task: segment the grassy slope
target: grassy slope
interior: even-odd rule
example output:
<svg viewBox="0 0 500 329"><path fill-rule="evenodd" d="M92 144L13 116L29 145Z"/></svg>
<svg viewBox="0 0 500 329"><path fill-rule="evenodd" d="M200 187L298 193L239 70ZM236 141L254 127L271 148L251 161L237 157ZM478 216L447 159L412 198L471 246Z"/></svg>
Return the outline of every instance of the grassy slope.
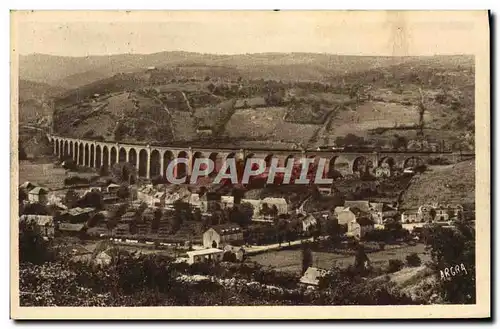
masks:
<svg viewBox="0 0 500 329"><path fill-rule="evenodd" d="M395 133L406 136L410 139L416 138L416 130L390 130L380 133L372 133L372 129L380 127L391 128L396 125L415 126L418 122L417 104L420 98L418 88L423 85L427 110L425 117L426 135L435 140L445 139L451 144L466 131L470 131L470 124L474 119L471 71L466 58L458 61L453 57L415 59L407 58L393 68L388 68L387 58L332 57L316 55L292 54L266 54L247 57L201 56L191 55L173 57L171 63L184 63L182 67L173 66L151 73L144 71L116 75L67 92L57 102L58 116L74 118L84 117L88 109L82 109L82 104L74 105L75 102L84 102L96 93L113 96L107 99L108 104L102 114L81 121L74 126L57 129L60 133L70 133L81 137L91 129L107 139L111 138L114 127L110 125L123 115L129 116L131 101L125 98L125 91L153 88L172 113L172 120L153 97L143 100L127 125L131 125L129 140L171 141L172 139L186 141L198 138L196 131L196 126L225 127L216 135L234 140L260 143L264 146L281 143L285 147L298 142L314 147L329 144L338 136L353 133L364 136L368 139L381 139L389 143ZM337 78L333 62L351 69L340 84L360 83L371 94L371 100L358 105L338 106L339 102L352 102L346 94L320 92L298 87L292 89L299 99L321 101L321 113L328 114L327 124L307 124L307 116L312 115L309 104L304 107L288 113L287 120L283 120L285 107L279 108L242 109L243 99L215 96L208 91L208 82L204 80L205 73L213 79L236 79L240 70L248 70L253 60L257 66L264 65L260 78L266 78L271 65L282 63L282 69L288 65L309 67L309 73L317 71L321 65L334 77L330 81L335 85ZM150 114L159 115L157 122L163 121L162 128L172 126L168 134L150 133L147 127ZM220 109L223 102L236 101L236 110L230 119ZM436 95L441 94L444 85L450 98L442 102L436 102ZM262 101L262 95L247 99L248 106L255 106ZM356 61L365 72L353 72ZM397 81L401 81L402 92L395 92ZM163 56L157 55L151 63L160 63ZM459 104L452 108L452 100L459 100ZM127 65L115 65L112 67L124 69ZM302 73L297 73L294 79L300 79ZM140 132L147 130L146 136L140 136ZM204 63L220 65L206 67ZM185 63L190 57L193 63ZM101 127L93 127L97 121ZM122 93L119 99L115 93ZM184 80L195 78L199 81ZM70 106L62 111L63 106Z"/></svg>
<svg viewBox="0 0 500 329"><path fill-rule="evenodd" d="M413 178L407 191L403 194L403 198L401 206L402 209L409 209L416 208L422 204L432 202L472 204L475 199L475 165L474 160L468 160L452 165L440 167L433 167L431 171L426 172Z"/></svg>
<svg viewBox="0 0 500 329"><path fill-rule="evenodd" d="M19 80L19 118L21 122L32 121L39 118L53 114L52 113L52 108L51 101L52 97L62 94L65 90L59 87L55 87L47 84L24 80Z"/></svg>

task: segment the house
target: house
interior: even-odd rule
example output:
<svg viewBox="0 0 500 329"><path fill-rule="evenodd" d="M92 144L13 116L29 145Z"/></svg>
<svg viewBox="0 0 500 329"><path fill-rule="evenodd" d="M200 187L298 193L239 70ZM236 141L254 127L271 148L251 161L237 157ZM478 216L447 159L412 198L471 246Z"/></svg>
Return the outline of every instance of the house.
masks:
<svg viewBox="0 0 500 329"><path fill-rule="evenodd" d="M349 207L337 206L339 207L335 207L334 212L334 216L336 216L340 225L346 225L356 218L355 214L351 211Z"/></svg>
<svg viewBox="0 0 500 329"><path fill-rule="evenodd" d="M358 200L354 201L345 201L344 207L356 208L362 211L370 214L370 218L374 221L375 224L382 224L383 218L383 203L371 202L363 200Z"/></svg>
<svg viewBox="0 0 500 329"><path fill-rule="evenodd" d="M241 229L238 225L229 223L221 225L213 226L203 233L203 246L206 248L222 248L227 245L234 241L239 241L243 240L243 233Z"/></svg>
<svg viewBox="0 0 500 329"><path fill-rule="evenodd" d="M325 195L332 195L332 191L333 192L331 187L324 187L318 186L318 190L320 194Z"/></svg>
<svg viewBox="0 0 500 329"><path fill-rule="evenodd" d="M303 232L310 232L318 223L317 219L311 214L309 214L307 215L301 219Z"/></svg>
<svg viewBox="0 0 500 329"><path fill-rule="evenodd" d="M449 212L448 208L444 206L441 206L435 209L436 212L436 215L434 219L436 221L447 221L450 219L449 216Z"/></svg>
<svg viewBox="0 0 500 329"><path fill-rule="evenodd" d="M37 186L32 189L28 192L28 200L31 202L46 204L48 201L48 190L45 188Z"/></svg>
<svg viewBox="0 0 500 329"><path fill-rule="evenodd" d="M101 187L97 186L95 187L91 187L84 193L87 194L85 193L96 192L103 192L103 189Z"/></svg>
<svg viewBox="0 0 500 329"><path fill-rule="evenodd" d="M165 207L166 193L164 192L157 192L155 193L154 193L151 206L156 207L161 207L161 208Z"/></svg>
<svg viewBox="0 0 500 329"><path fill-rule="evenodd" d="M214 248L210 248L208 249L204 249L192 251L188 251L187 253L188 257L188 264L200 263L205 262L218 262L222 261L223 257L224 251L219 249Z"/></svg>
<svg viewBox="0 0 500 329"><path fill-rule="evenodd" d="M237 261L243 261L244 259L245 254L245 250L243 247L227 245L225 246L224 247L224 252L230 252L234 254L236 258Z"/></svg>
<svg viewBox="0 0 500 329"><path fill-rule="evenodd" d="M33 224L38 232L43 236L51 238L55 236L55 227L54 223L53 216L41 215L23 215L18 219L22 222L24 222L27 224Z"/></svg>
<svg viewBox="0 0 500 329"><path fill-rule="evenodd" d="M117 184L112 183L107 186L106 191L109 193L117 193L121 186Z"/></svg>
<svg viewBox="0 0 500 329"><path fill-rule="evenodd" d="M234 204L234 196L221 196L221 203L222 209L233 208Z"/></svg>
<svg viewBox="0 0 500 329"><path fill-rule="evenodd" d="M27 192L31 191L33 188L38 187L39 187L39 185L35 183L29 182L31 181L27 181L25 182L19 186L19 188L25 190Z"/></svg>
<svg viewBox="0 0 500 329"><path fill-rule="evenodd" d="M374 224L372 220L370 218L366 217L360 216L348 224L348 233L353 236L359 239L361 239L369 232L374 230Z"/></svg>
<svg viewBox="0 0 500 329"><path fill-rule="evenodd" d="M417 213L419 217L422 221L430 222L434 220L432 213L432 210L435 209L432 205L425 204L427 205L422 205L418 208Z"/></svg>
<svg viewBox="0 0 500 329"><path fill-rule="evenodd" d="M80 235L84 233L85 233L85 224L79 223L74 223L62 222L57 225L57 227L58 231L65 234L70 235Z"/></svg>
<svg viewBox="0 0 500 329"><path fill-rule="evenodd" d="M369 213L370 211L370 205L369 201L361 200L356 200L354 201L345 201L344 206L345 207L353 208L357 208L362 211L365 212Z"/></svg>
<svg viewBox="0 0 500 329"><path fill-rule="evenodd" d="M94 259L94 262L96 265L105 266L109 265L112 261L112 257L110 254L109 249L107 250L105 250L97 254Z"/></svg>
<svg viewBox="0 0 500 329"><path fill-rule="evenodd" d="M88 249L81 245L72 245L68 247L63 249L63 253L64 252L69 255L71 261L76 262L86 262L90 260L92 256L92 252Z"/></svg>
<svg viewBox="0 0 500 329"><path fill-rule="evenodd" d="M65 222L76 223L82 223L87 222L90 218L94 216L96 212L95 208L88 207L84 208L76 207L77 208L72 208L62 212L59 216L61 220Z"/></svg>
<svg viewBox="0 0 500 329"><path fill-rule="evenodd" d="M299 282L304 285L309 286L317 287L319 284L320 279L326 276L329 272L328 270L323 269L315 267L309 267L304 274L300 279Z"/></svg>
<svg viewBox="0 0 500 329"><path fill-rule="evenodd" d="M140 201L144 202L150 206L153 202L153 197L156 191L154 189L152 185L146 185L137 190L137 199Z"/></svg>
<svg viewBox="0 0 500 329"><path fill-rule="evenodd" d="M401 223L416 223L421 221L421 217L419 215L418 211L414 210L406 210L408 211L404 211L401 215Z"/></svg>
<svg viewBox="0 0 500 329"><path fill-rule="evenodd" d="M194 208L201 208L201 202L202 204L200 197L198 193L192 193L190 196L189 200L189 204Z"/></svg>
<svg viewBox="0 0 500 329"><path fill-rule="evenodd" d="M196 129L196 133L199 135L207 136L211 136L213 133L213 131L211 127L200 127Z"/></svg>
<svg viewBox="0 0 500 329"><path fill-rule="evenodd" d="M102 192L103 203L106 204L112 204L116 203L121 199L115 194L117 193L104 192L103 194Z"/></svg>
<svg viewBox="0 0 500 329"><path fill-rule="evenodd" d="M375 168L375 177L377 178L381 178L390 177L391 175L391 169L388 167L384 166L380 166L380 167Z"/></svg>
<svg viewBox="0 0 500 329"><path fill-rule="evenodd" d="M289 210L289 205L286 199L285 198L267 197L261 200L261 207L263 204L267 204L269 208L271 208L276 207L278 211L278 215L283 214L288 214Z"/></svg>
<svg viewBox="0 0 500 329"><path fill-rule="evenodd" d="M384 205L383 203L379 203L371 202L369 203L371 218L375 224L381 224L383 223Z"/></svg>
<svg viewBox="0 0 500 329"><path fill-rule="evenodd" d="M253 208L253 218L260 218L262 217L261 212L261 202L260 200L250 199L242 199L241 201L242 205L243 203L247 203L251 205Z"/></svg>
<svg viewBox="0 0 500 329"><path fill-rule="evenodd" d="M126 223L119 223L113 230L113 235L117 237L122 237L129 236L130 234L130 224Z"/></svg>

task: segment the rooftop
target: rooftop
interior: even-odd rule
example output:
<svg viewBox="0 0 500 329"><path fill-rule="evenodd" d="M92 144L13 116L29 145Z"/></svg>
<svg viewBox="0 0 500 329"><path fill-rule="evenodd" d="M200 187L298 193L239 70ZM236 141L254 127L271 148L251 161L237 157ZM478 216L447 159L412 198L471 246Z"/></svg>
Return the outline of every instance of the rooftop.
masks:
<svg viewBox="0 0 500 329"><path fill-rule="evenodd" d="M19 219L20 221L24 221L28 223L30 222L34 222L38 225L40 226L44 226L48 224L53 224L53 216L41 215L22 215Z"/></svg>
<svg viewBox="0 0 500 329"><path fill-rule="evenodd" d="M42 193L48 193L48 190L45 188L37 186L38 187L35 187L29 191L29 194L34 194L38 195Z"/></svg>
<svg viewBox="0 0 500 329"><path fill-rule="evenodd" d="M84 208L77 207L68 210L62 213L63 214L68 214L71 216L77 216L82 214L89 213L95 210L95 208L88 207Z"/></svg>
<svg viewBox="0 0 500 329"><path fill-rule="evenodd" d="M203 249L199 250L189 251L187 253L191 258L191 256L200 255L205 255L218 253L222 253L223 251L223 250L215 248L211 248L207 249Z"/></svg>
<svg viewBox="0 0 500 329"><path fill-rule="evenodd" d="M82 224L76 224L63 222L59 224L59 230L68 231L72 231L77 232L81 231L84 227L86 225Z"/></svg>
<svg viewBox="0 0 500 329"><path fill-rule="evenodd" d="M225 224L213 226L211 228L218 232L220 235L229 234L241 231L241 227L236 224L230 223L226 223L228 224Z"/></svg>
<svg viewBox="0 0 500 329"><path fill-rule="evenodd" d="M324 269L313 267L309 267L304 274L300 279L300 282L305 284L314 285L318 285L319 283L319 279L327 275L328 271Z"/></svg>

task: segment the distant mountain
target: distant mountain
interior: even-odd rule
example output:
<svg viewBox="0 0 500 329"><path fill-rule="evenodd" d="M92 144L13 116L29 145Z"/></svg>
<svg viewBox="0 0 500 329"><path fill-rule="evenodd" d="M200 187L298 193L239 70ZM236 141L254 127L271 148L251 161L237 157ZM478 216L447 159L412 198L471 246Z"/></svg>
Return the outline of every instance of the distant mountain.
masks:
<svg viewBox="0 0 500 329"><path fill-rule="evenodd" d="M258 54L224 55L205 54L185 52L162 52L151 54L126 54L103 56L69 57L35 54L20 56L20 78L45 83L70 89L85 85L97 80L103 79L119 73L130 73L144 70L148 67L166 68L178 66L196 65L201 66L220 66L235 69L243 78L285 80L324 80L336 75L390 66L406 62L416 61L420 62L427 61L455 62L457 57L451 56L420 57L387 57L351 56L308 53L264 53Z"/></svg>

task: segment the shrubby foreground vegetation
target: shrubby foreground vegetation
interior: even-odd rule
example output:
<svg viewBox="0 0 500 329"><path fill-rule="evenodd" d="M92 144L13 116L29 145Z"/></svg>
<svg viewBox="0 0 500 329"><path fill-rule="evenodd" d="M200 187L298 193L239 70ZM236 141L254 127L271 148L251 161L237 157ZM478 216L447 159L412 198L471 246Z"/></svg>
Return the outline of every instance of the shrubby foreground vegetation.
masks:
<svg viewBox="0 0 500 329"><path fill-rule="evenodd" d="M469 224L459 224L456 229L432 228L427 231L426 239L432 254L432 263L428 265L434 272L436 277L435 284L429 287L432 297L422 298L418 296L430 296L429 291L409 297L388 277L363 269L358 261L347 269L332 268L329 275L322 279L318 290L310 290L298 285L299 276L266 269L257 264L248 262L240 263L224 262L218 265L177 263L171 258L155 254L146 255L131 253L115 248L110 250L111 262L108 266L95 265L92 261L81 262L73 260L52 242L43 240L30 225L21 224L19 237L20 256L20 306L111 306L230 305L399 305L438 303L475 303L474 230ZM439 270L463 263L469 273L440 280ZM415 267L415 258L407 260ZM304 265L308 262L305 256Z"/></svg>

